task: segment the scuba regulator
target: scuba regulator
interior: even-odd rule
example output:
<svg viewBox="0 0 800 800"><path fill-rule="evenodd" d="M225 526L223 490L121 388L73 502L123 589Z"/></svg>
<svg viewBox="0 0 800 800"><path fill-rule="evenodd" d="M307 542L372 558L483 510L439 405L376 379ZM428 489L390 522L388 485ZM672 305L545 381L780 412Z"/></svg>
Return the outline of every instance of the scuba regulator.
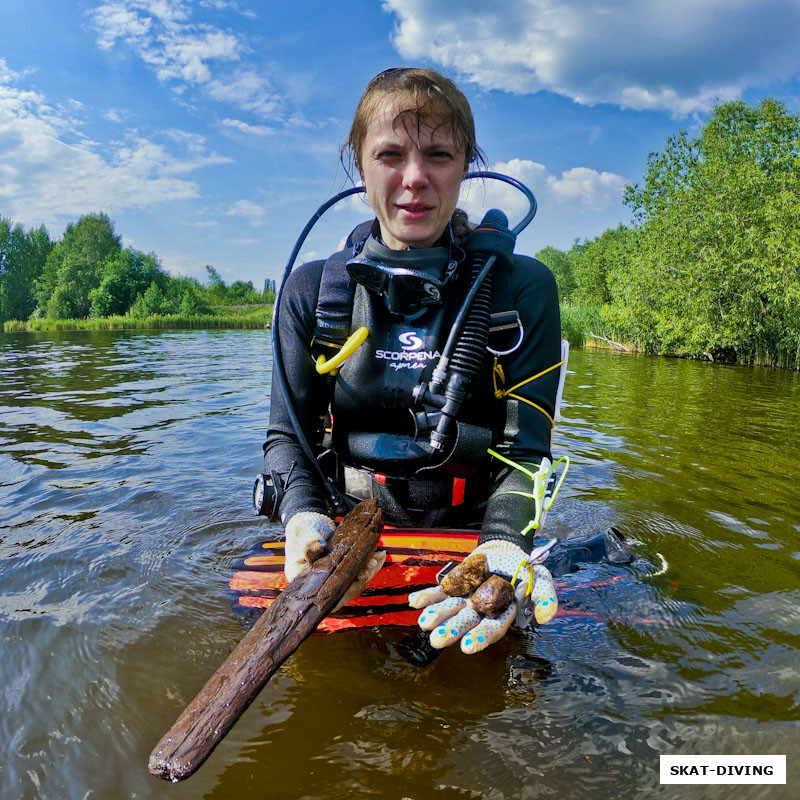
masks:
<svg viewBox="0 0 800 800"><path fill-rule="evenodd" d="M470 288L459 310L440 358L429 381L418 384L412 394L413 405L411 411L417 436L429 439L425 446L436 461L424 470L442 468L456 475L472 472L462 462L465 451L485 452L490 443L486 436L475 432L484 430L458 422L459 411L468 394L468 385L477 373L487 350L493 288L492 269L498 261L512 262L515 239L536 215L537 205L533 193L516 178L493 172L475 172L466 174L465 179L490 178L510 184L524 194L529 204L528 212L513 229L509 229L506 214L493 208L470 235L464 247L467 263L471 269ZM357 246L346 266L350 276L369 290L384 297L391 312L405 303L417 304L419 314L443 301L445 287L454 275L458 263L448 256L449 248L429 248L427 252L442 256L426 264L420 263L416 251L393 251L367 236ZM364 186L344 190L320 206L301 232L290 255L275 299L272 331L273 375L285 399L286 408L298 441L309 463L317 473L333 512L338 515L346 513L353 504L323 470L299 422L287 381L280 343L280 302L282 293L300 250L314 225L330 207L353 194L365 192ZM283 477L272 471L258 475L253 488L253 512L277 522L280 503L291 472Z"/></svg>
<svg viewBox="0 0 800 800"><path fill-rule="evenodd" d="M511 264L517 235L508 228L507 216L501 211L492 208L466 241L466 253L471 265L471 287L452 328L443 352L430 381L418 384L413 394L414 401L424 407L422 411L412 412L418 435L427 429L430 430L430 446L433 452L445 454L457 433L459 411L467 396L469 383L477 374L487 350L492 302L493 279L490 271L499 258Z"/></svg>

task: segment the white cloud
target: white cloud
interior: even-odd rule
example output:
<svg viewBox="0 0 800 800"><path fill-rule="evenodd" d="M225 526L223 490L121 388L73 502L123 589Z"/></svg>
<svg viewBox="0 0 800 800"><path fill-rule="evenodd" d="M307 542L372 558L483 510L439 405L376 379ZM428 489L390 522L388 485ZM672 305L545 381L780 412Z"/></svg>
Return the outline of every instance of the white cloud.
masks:
<svg viewBox="0 0 800 800"><path fill-rule="evenodd" d="M234 203L226 210L225 214L229 216L241 216L247 219L253 227L263 225L267 212L264 207L246 199L242 199Z"/></svg>
<svg viewBox="0 0 800 800"><path fill-rule="evenodd" d="M575 205L584 211L603 212L620 202L624 187L627 182L622 176L608 172L601 172L585 167L574 167L562 173L561 177L548 176L548 188L552 197L559 203Z"/></svg>
<svg viewBox="0 0 800 800"><path fill-rule="evenodd" d="M98 34L98 46L109 51L121 40L131 47L143 61L151 67L161 81L177 80L191 84L206 83L212 78L208 62L238 60L243 46L235 36L212 26L190 23L188 10L180 0L113 0L94 9L92 15Z"/></svg>
<svg viewBox="0 0 800 800"><path fill-rule="evenodd" d="M416 61L428 59L456 72L483 87L521 93L547 90L567 96L582 104L611 103L631 109L665 109L677 116L708 109L716 102L738 97L743 89L800 73L800 50L797 33L800 28L800 0L671 0L618 0L614 4L585 0L516 0L512 4L495 0L464 0L455 12L452 6L432 0L383 0L383 7L398 17L392 42L403 57Z"/></svg>
<svg viewBox="0 0 800 800"><path fill-rule="evenodd" d="M252 70L243 70L230 79L209 81L207 89L209 96L213 99L221 102L225 102L262 117L267 117L273 115L281 109L283 101L271 89L269 82L262 76Z"/></svg>
<svg viewBox="0 0 800 800"><path fill-rule="evenodd" d="M125 7L124 3L110 3L99 7L94 12L95 23L99 31L98 43L102 49L110 49L115 43L117 39L134 39L147 35L153 20L147 17L141 18L133 11Z"/></svg>
<svg viewBox="0 0 800 800"><path fill-rule="evenodd" d="M199 220L201 221L181 222L180 224L191 227L200 228L198 229L216 227L220 224L218 220Z"/></svg>
<svg viewBox="0 0 800 800"><path fill-rule="evenodd" d="M552 209L557 206L560 211L600 213L619 206L626 181L622 176L608 172L602 172L586 167L574 167L557 175L550 173L544 165L530 160L514 159L507 162L498 162L491 166L491 170L517 179L530 188L540 207ZM526 198L519 190L508 184L493 179L468 181L462 191L460 203L473 219L479 218L486 209L495 207L503 210L508 216L512 226L521 220L527 212L529 206Z"/></svg>
<svg viewBox="0 0 800 800"><path fill-rule="evenodd" d="M4 58L0 58L0 84L12 83L19 79L20 75L9 68Z"/></svg>
<svg viewBox="0 0 800 800"><path fill-rule="evenodd" d="M210 24L192 20L196 8L181 0L111 0L90 11L101 49L111 50L121 44L129 48L152 70L160 81L170 85L179 93L197 87L213 100L231 105L263 117L279 114L284 106L284 99L273 90L268 79L251 68L239 66L249 49L243 39L234 33Z"/></svg>
<svg viewBox="0 0 800 800"><path fill-rule="evenodd" d="M242 8L239 3L228 0L200 0L200 5L203 7L208 7L223 11L230 10L239 13L248 18L253 19L257 18L256 12L250 9Z"/></svg>
<svg viewBox="0 0 800 800"><path fill-rule="evenodd" d="M274 133L276 129L270 126L264 125L253 125L238 119L225 118L221 121L223 126L247 135L258 136L266 136Z"/></svg>
<svg viewBox="0 0 800 800"><path fill-rule="evenodd" d="M180 158L170 153L163 144L153 142L141 137L131 137L128 143L119 144L114 157L114 162L118 167L141 174L157 173L164 176L183 175L206 166L224 163L230 163L231 159L191 147L187 147L188 157Z"/></svg>
<svg viewBox="0 0 800 800"><path fill-rule="evenodd" d="M14 75L0 61L0 152L4 153L0 165L0 207L5 215L25 225L46 224L100 210L112 213L134 208L147 208L170 201L191 199L200 195L197 184L184 176L198 168L229 160L206 150L202 143L188 133L182 143L180 132L172 131L170 138L180 141L181 155L176 155L163 144L132 133L123 141L110 144L105 152L81 135L79 122L70 111L50 105L41 94L13 86Z"/></svg>

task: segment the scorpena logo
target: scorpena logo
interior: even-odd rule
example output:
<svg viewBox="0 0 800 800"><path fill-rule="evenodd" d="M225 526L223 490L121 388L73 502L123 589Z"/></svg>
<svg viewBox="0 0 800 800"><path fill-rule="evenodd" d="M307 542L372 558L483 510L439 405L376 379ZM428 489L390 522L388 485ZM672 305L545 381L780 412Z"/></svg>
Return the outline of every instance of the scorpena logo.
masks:
<svg viewBox="0 0 800 800"><path fill-rule="evenodd" d="M390 367L395 370L406 369L423 369L427 361L437 359L441 356L439 351L424 350L424 340L416 331L407 331L399 334L398 339L401 349L396 351L386 350L376 350L376 358L391 361Z"/></svg>
<svg viewBox="0 0 800 800"><path fill-rule="evenodd" d="M403 351L408 352L413 351L417 351L423 348L424 343L418 334L412 331L408 331L399 335L399 339Z"/></svg>

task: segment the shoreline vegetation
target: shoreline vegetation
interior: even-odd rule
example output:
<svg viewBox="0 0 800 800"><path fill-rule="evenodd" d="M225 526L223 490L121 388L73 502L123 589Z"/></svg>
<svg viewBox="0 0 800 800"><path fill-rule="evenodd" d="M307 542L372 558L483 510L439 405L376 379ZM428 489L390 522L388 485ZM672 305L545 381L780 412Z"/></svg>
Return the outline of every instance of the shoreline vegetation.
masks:
<svg viewBox="0 0 800 800"><path fill-rule="evenodd" d="M128 330L134 331L196 329L233 329L266 330L271 328L273 304L260 304L249 306L229 307L225 313L192 316L172 315L151 315L139 318L128 316L116 316L80 319L52 319L8 320L0 326L0 331L7 333ZM609 330L603 323L601 307L585 308L562 303L560 307L562 330L562 338L567 340L571 347L583 347L635 354L651 354L637 342L623 340L618 332ZM737 363L723 358L716 359L711 353L704 353L703 358L712 362ZM766 359L755 359L748 363L755 365L776 366ZM666 357L686 357L676 353L660 353Z"/></svg>
<svg viewBox="0 0 800 800"><path fill-rule="evenodd" d="M255 304L250 306L230 307L221 312L192 316L177 314L154 314L141 317L134 317L127 315L79 319L58 319L38 318L26 320L9 320L2 324L2 332L41 332L64 331L196 329L266 329L271 327L273 304Z"/></svg>
<svg viewBox="0 0 800 800"><path fill-rule="evenodd" d="M717 106L695 138L682 131L668 138L663 151L650 154L642 182L626 186L623 201L632 211L632 223L608 230L592 241L577 241L568 252L549 247L536 254L554 272L562 302L562 325L571 344L590 334L607 339L641 353L800 370L800 177L800 116L787 111L781 103L769 98L754 106L735 101Z"/></svg>
<svg viewBox="0 0 800 800"><path fill-rule="evenodd" d="M192 316L172 315L151 315L143 317L135 317L128 315L80 319L59 319L37 318L26 320L7 320L2 327L3 332L34 332L126 330L211 329L267 329L271 327L273 304L254 304L237 306L223 306L212 309L214 314ZM573 347L592 347L641 352L635 344L616 342L590 329L602 327L599 309L587 310L561 304L562 337L568 340Z"/></svg>
<svg viewBox="0 0 800 800"><path fill-rule="evenodd" d="M662 151L649 154L641 182L627 185L622 201L631 210L632 223L607 230L593 240L576 241L567 252L548 246L535 255L553 271L561 297L562 335L574 346L590 346L641 353L800 370L800 146L800 115L792 114L777 100L767 98L754 107L738 101L717 105L695 138L683 130L668 138ZM266 280L262 290L240 280L227 285L215 267L206 265L207 283L186 277L174 277L163 270L155 255L122 247L111 220L103 213L88 215L67 226L62 240L52 241L45 227L27 231L0 216L0 322L3 331L200 328L257 328L269 326L276 281Z"/></svg>

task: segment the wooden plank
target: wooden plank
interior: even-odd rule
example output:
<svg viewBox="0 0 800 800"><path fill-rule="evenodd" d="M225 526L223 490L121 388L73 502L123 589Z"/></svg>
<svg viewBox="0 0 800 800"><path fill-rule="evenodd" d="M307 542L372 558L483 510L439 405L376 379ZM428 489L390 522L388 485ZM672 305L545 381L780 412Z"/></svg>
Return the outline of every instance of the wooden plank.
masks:
<svg viewBox="0 0 800 800"><path fill-rule="evenodd" d="M342 598L375 549L382 529L382 517L375 500L365 500L351 511L337 528L331 540L329 552L314 563L311 570L296 578L260 618L159 742L149 758L149 770L153 775L175 782L185 779L198 769L265 685L284 660L292 654Z"/></svg>

